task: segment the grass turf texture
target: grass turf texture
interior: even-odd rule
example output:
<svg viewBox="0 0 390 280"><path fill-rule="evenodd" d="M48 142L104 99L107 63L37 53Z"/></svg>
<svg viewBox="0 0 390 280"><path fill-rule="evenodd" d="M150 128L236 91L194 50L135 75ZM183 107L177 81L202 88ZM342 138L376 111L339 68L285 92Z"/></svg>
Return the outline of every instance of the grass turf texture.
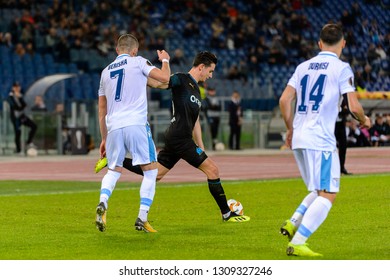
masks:
<svg viewBox="0 0 390 280"><path fill-rule="evenodd" d="M250 260L269 260L298 259L286 256L287 238L279 234L279 227L285 219L289 218L307 192L305 187L300 179L222 182L228 199L233 198L240 201L244 206L244 212L252 218L250 222L239 224L222 222L219 210L212 198L205 183L187 184L170 184L158 183L156 195L149 217L152 224L159 232L153 235L135 231L133 225L138 213L139 197L139 184L119 182L109 202L106 232L102 233L95 228L94 222L100 187L100 183L80 182L25 181L0 181L0 191L2 218L0 230L1 241L0 260L143 260L149 259L178 260L222 260L227 259ZM310 248L325 255L319 259L367 260L390 260L389 225L390 175L342 176L341 190L327 219L317 232L309 239Z"/></svg>

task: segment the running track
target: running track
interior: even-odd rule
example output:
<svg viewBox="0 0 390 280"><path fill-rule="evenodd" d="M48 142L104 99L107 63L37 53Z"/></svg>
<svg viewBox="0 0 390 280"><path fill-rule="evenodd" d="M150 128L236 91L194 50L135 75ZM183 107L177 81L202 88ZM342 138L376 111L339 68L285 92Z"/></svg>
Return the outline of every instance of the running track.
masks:
<svg viewBox="0 0 390 280"><path fill-rule="evenodd" d="M97 149L88 155L76 156L39 155L33 158L28 157L0 156L0 186L2 180L52 180L100 182L105 172L94 174L94 166L98 156ZM217 163L220 171L220 179L225 180L240 180L282 178L291 178L300 176L291 151L287 150L244 150L239 151L208 152L209 157ZM347 156L346 167L348 171L357 174L380 173L390 172L390 147L382 147L378 148L355 148L347 150ZM161 182L204 182L206 175L181 160L164 178ZM139 182L142 178L125 170L120 180L122 181Z"/></svg>

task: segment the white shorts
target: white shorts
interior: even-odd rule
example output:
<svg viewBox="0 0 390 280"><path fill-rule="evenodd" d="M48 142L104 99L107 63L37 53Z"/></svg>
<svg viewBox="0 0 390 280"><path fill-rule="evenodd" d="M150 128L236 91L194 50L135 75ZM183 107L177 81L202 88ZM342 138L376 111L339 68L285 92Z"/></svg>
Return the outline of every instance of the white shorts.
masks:
<svg viewBox="0 0 390 280"><path fill-rule="evenodd" d="M106 153L109 169L115 169L116 166L121 167L123 166L123 161L127 153L130 153L134 165L142 165L157 161L156 150L154 142L152 138L150 127L147 123L146 125L135 125L117 129L108 133L106 141Z"/></svg>
<svg viewBox="0 0 390 280"><path fill-rule="evenodd" d="M313 191L320 190L329 192L333 193L335 192L339 192L340 184L340 165L339 158L337 150L331 152L314 150L304 149L296 149L293 151L299 169L302 177L309 191Z"/></svg>

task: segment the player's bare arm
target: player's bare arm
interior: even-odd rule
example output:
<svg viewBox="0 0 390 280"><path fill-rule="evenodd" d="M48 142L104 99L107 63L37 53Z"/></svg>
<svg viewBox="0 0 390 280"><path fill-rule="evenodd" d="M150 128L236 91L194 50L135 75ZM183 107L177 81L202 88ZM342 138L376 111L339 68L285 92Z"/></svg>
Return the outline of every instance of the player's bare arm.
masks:
<svg viewBox="0 0 390 280"><path fill-rule="evenodd" d="M167 89L169 84L169 82L164 82L164 83L150 77L148 77L147 84L148 86L152 88Z"/></svg>
<svg viewBox="0 0 390 280"><path fill-rule="evenodd" d="M344 94L344 98L347 98L347 103L348 109L353 117L357 120L359 121L360 125L370 129L371 125L371 120L364 113L364 111L359 101L358 100L355 92L350 92L345 95Z"/></svg>
<svg viewBox="0 0 390 280"><path fill-rule="evenodd" d="M288 85L285 89L279 101L279 104L282 115L287 129L286 135L286 139L285 143L287 147L291 148L293 129L293 102L296 98L296 90L292 86Z"/></svg>
<svg viewBox="0 0 390 280"><path fill-rule="evenodd" d="M102 140L100 146L100 156L103 157L105 156L105 145L107 134L106 118L107 112L107 101L106 96L99 96L98 104L99 120L100 129L101 137Z"/></svg>
<svg viewBox="0 0 390 280"><path fill-rule="evenodd" d="M204 150L204 144L203 144L201 128L199 117L198 118L194 126L193 131L193 138L196 144L203 150Z"/></svg>
<svg viewBox="0 0 390 280"><path fill-rule="evenodd" d="M162 66L161 69L157 68L152 69L149 74L149 78L155 79L156 80L162 83L168 83L170 78L171 72L169 64L170 55L164 50L161 51L157 50L158 59L162 62Z"/></svg>

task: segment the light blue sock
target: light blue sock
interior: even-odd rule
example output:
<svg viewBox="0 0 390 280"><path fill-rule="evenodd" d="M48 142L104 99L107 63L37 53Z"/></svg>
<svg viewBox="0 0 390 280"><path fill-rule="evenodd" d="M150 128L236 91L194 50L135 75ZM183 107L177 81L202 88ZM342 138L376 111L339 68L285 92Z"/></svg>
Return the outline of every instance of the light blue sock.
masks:
<svg viewBox="0 0 390 280"><path fill-rule="evenodd" d="M158 175L158 171L159 170L156 169L152 170L144 171L144 176L141 184L140 193L140 204L139 213L138 217L143 221L147 221L148 213L154 198L155 192L157 173Z"/></svg>
<svg viewBox="0 0 390 280"><path fill-rule="evenodd" d="M121 173L116 171L110 170L108 170L108 171L104 177L103 177L101 185L100 198L100 202L103 202L107 210L108 206L108 201L115 187L117 182L121 175Z"/></svg>
<svg viewBox="0 0 390 280"><path fill-rule="evenodd" d="M296 227L300 227L299 226L301 223L303 217L308 208L318 196L318 194L315 190L314 192L310 192L303 200L299 206L295 211L293 215L290 220Z"/></svg>
<svg viewBox="0 0 390 280"><path fill-rule="evenodd" d="M323 197L319 196L314 201L307 210L303 217L302 222L298 229L298 230L291 241L291 243L296 244L304 244L309 237L314 233L325 220L333 204L327 199Z"/></svg>

